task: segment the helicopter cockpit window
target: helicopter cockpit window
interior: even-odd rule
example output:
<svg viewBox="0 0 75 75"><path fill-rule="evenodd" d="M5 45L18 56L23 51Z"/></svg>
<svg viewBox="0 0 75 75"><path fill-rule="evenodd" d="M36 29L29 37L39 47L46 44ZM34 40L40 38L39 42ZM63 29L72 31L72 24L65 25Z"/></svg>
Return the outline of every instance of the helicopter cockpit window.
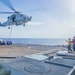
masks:
<svg viewBox="0 0 75 75"><path fill-rule="evenodd" d="M9 20L9 17L8 18Z"/></svg>

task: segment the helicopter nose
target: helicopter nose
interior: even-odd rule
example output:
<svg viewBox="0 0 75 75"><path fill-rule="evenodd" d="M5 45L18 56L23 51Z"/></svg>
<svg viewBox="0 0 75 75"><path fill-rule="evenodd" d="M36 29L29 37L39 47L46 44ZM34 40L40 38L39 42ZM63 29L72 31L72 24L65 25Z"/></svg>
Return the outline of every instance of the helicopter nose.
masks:
<svg viewBox="0 0 75 75"><path fill-rule="evenodd" d="M32 16L30 16L30 19L32 19Z"/></svg>
<svg viewBox="0 0 75 75"><path fill-rule="evenodd" d="M33 16L30 16L29 21L31 21L32 17Z"/></svg>

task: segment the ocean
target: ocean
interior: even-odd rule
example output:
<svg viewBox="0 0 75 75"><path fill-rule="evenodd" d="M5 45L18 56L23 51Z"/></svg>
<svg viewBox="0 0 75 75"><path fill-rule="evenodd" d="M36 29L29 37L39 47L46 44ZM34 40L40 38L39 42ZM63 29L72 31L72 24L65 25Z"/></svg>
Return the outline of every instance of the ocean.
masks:
<svg viewBox="0 0 75 75"><path fill-rule="evenodd" d="M46 39L34 38L10 38L9 40L13 41L11 42L16 44L20 43L21 44L31 44L44 45L66 45L67 43L66 44L66 39ZM9 39L7 38L3 38L4 41L7 41Z"/></svg>

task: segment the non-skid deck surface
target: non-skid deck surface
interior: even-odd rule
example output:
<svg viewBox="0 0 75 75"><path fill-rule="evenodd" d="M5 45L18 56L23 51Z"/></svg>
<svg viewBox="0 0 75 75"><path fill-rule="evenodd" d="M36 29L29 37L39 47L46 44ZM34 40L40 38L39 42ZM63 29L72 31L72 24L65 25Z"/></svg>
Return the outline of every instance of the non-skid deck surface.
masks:
<svg viewBox="0 0 75 75"><path fill-rule="evenodd" d="M42 62L28 58L24 57L21 57L17 58L14 60L6 64L11 67L12 67L12 68L24 73L26 75L67 75L72 68L58 65L50 64Z"/></svg>

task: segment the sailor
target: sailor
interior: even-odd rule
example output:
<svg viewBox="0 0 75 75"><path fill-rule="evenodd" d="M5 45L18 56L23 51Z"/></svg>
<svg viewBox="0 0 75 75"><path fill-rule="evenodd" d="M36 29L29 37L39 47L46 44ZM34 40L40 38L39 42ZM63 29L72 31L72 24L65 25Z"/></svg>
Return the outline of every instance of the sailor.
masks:
<svg viewBox="0 0 75 75"><path fill-rule="evenodd" d="M73 45L73 52L75 55L75 35L72 41Z"/></svg>
<svg viewBox="0 0 75 75"><path fill-rule="evenodd" d="M71 42L72 42L70 38L65 42L68 42L68 52L72 52L71 46Z"/></svg>

